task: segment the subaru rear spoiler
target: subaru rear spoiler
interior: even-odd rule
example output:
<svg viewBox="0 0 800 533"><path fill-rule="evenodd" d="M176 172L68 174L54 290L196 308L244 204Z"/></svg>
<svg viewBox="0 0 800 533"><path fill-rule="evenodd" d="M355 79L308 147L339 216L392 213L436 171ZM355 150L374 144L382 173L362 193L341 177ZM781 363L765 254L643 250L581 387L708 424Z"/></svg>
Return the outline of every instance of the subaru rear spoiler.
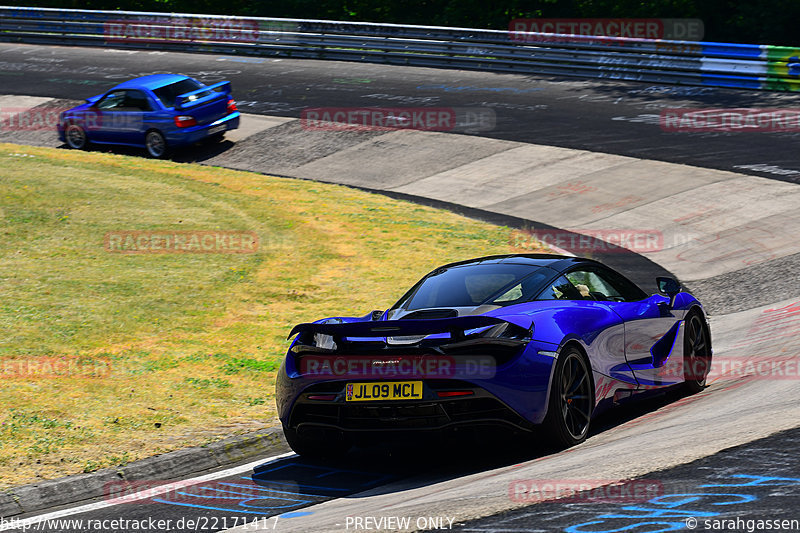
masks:
<svg viewBox="0 0 800 533"><path fill-rule="evenodd" d="M232 92L231 81L224 81L215 84L182 94L177 96L175 100L175 105L176 109L184 109L198 105L219 98L220 94L229 94ZM192 96L208 91L212 91L212 93L204 97L192 100Z"/></svg>

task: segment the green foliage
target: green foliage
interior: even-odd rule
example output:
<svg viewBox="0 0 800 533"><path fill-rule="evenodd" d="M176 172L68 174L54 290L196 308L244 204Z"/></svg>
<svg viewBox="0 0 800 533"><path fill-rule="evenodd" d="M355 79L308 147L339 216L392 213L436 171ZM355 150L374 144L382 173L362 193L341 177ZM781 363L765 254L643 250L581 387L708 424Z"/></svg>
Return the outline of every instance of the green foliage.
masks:
<svg viewBox="0 0 800 533"><path fill-rule="evenodd" d="M253 398L248 397L244 402L251 406L262 405L266 404L267 400L266 398L256 397L251 397Z"/></svg>
<svg viewBox="0 0 800 533"><path fill-rule="evenodd" d="M218 378L213 378L207 379L201 378L187 377L184 381L189 384L196 387L201 388L228 388L233 387L231 383L225 380Z"/></svg>
<svg viewBox="0 0 800 533"><path fill-rule="evenodd" d="M280 365L280 363L276 361L269 361L246 358L241 358L239 359L234 359L226 363L223 369L226 374L234 374L241 371L260 372L273 372L277 370Z"/></svg>

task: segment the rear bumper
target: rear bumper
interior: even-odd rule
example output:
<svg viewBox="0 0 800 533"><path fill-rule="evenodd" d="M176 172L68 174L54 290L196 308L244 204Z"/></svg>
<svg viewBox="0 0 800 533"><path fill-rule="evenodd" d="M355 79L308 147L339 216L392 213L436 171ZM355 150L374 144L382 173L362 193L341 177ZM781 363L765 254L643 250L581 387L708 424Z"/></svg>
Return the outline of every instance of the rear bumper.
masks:
<svg viewBox="0 0 800 533"><path fill-rule="evenodd" d="M191 144L201 141L212 135L239 128L240 118L240 113L236 111L218 120L208 124L186 128L172 130L166 134L167 143L171 146L179 146Z"/></svg>
<svg viewBox="0 0 800 533"><path fill-rule="evenodd" d="M420 400L361 402L346 402L344 398L346 382L329 382L319 386L311 387L298 398L289 414L287 426L301 432L320 429L331 429L349 433L393 433L417 431L442 431L467 426L502 426L515 430L530 431L534 429L534 425L486 390L464 382L449 382L445 380L423 381L424 399ZM474 391L472 396L445 399L437 397L437 391L454 389ZM337 399L333 401L314 400L308 398L318 394L320 390L331 392L336 391Z"/></svg>
<svg viewBox="0 0 800 533"><path fill-rule="evenodd" d="M546 413L550 379L555 359L551 355L558 347L533 340L514 358L498 365L490 376L458 371L447 377L397 377L390 381L423 381L423 396L417 399L363 401L359 402L345 401L347 384L376 382L382 379L354 375L314 376L301 372L295 355L290 351L278 373L276 388L276 398L279 416L285 426L295 428L315 426L356 433L365 431L382 432L425 430L441 430L456 426L499 425L527 431L542 422ZM473 391L470 396L442 397L438 393L445 390ZM329 397L325 400L309 399L309 395Z"/></svg>

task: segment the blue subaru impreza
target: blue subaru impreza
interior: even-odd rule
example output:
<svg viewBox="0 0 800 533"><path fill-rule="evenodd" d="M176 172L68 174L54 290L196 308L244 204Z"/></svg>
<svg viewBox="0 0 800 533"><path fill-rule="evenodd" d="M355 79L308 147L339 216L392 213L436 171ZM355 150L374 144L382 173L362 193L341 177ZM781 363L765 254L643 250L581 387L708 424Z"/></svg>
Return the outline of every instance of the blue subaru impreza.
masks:
<svg viewBox="0 0 800 533"><path fill-rule="evenodd" d="M76 149L86 149L91 143L143 147L151 157L158 158L164 157L170 149L191 144L206 139L221 139L228 130L237 129L241 116L231 95L231 83L226 81L207 86L192 78L183 75L167 74L156 74L133 79L120 84L103 94L88 98L85 103L62 113L58 125L59 138L70 147Z"/></svg>

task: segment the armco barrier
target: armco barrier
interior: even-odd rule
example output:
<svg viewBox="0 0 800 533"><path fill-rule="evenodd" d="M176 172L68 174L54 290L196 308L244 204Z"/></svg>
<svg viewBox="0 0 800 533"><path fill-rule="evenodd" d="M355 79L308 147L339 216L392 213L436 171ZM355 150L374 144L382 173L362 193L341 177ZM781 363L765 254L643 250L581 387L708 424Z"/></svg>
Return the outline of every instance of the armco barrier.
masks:
<svg viewBox="0 0 800 533"><path fill-rule="evenodd" d="M0 6L0 41L45 44L77 45L353 61L517 73L583 77L692 85L790 91L800 91L800 49L777 46L515 32L511 31L293 19L256 18L138 12L75 10Z"/></svg>

